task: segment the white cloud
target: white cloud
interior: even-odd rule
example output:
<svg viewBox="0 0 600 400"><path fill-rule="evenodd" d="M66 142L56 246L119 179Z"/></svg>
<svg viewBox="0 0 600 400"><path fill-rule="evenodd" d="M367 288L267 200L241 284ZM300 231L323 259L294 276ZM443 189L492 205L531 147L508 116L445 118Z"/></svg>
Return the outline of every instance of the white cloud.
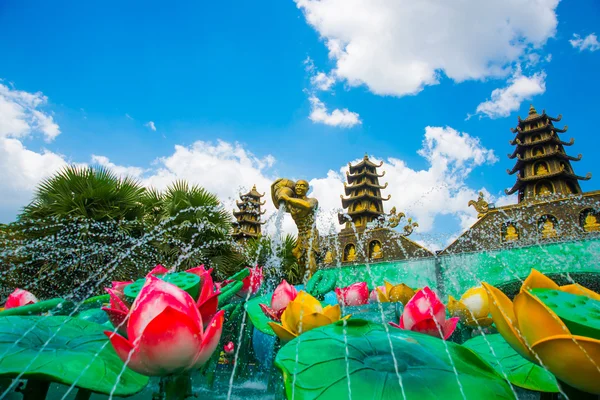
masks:
<svg viewBox="0 0 600 400"><path fill-rule="evenodd" d="M311 104L311 112L309 116L310 120L316 123L322 123L326 125L347 128L349 128L362 123L358 113L349 111L348 109L335 109L331 112L328 111L324 103L314 95L312 95L308 98Z"/></svg>
<svg viewBox="0 0 600 400"><path fill-rule="evenodd" d="M0 201L0 221L7 222L13 220L18 211L31 201L33 191L38 183L68 164L62 156L49 151L38 153L27 149L18 139L12 138L0 137L0 191L2 195L2 201Z"/></svg>
<svg viewBox="0 0 600 400"><path fill-rule="evenodd" d="M315 88L319 90L326 91L330 90L333 85L335 84L336 80L334 76L330 74L329 75L323 72L319 72L311 77L311 83Z"/></svg>
<svg viewBox="0 0 600 400"><path fill-rule="evenodd" d="M104 167L111 170L116 174L122 177L128 176L137 179L141 179L144 172L144 169L138 167L128 166L120 166L112 163L107 156L92 155L91 159L91 163L97 165Z"/></svg>
<svg viewBox="0 0 600 400"><path fill-rule="evenodd" d="M55 123L52 116L38 109L47 103L47 97L40 92L30 93L14 89L0 83L0 137L5 137L20 138L25 137L35 132L39 132L43 134L46 141L51 141L60 134L59 126Z"/></svg>
<svg viewBox="0 0 600 400"><path fill-rule="evenodd" d="M152 131L156 131L157 130L154 122L152 121L150 121L143 125L145 126L152 130Z"/></svg>
<svg viewBox="0 0 600 400"><path fill-rule="evenodd" d="M509 85L503 88L499 88L492 91L491 95L491 99L481 103L477 107L476 114L489 116L489 118L508 117L510 113L519 109L522 102L531 98L536 95L543 94L546 89L545 79L546 75L544 71L539 72L529 77L522 75L520 69L517 69L514 75L508 80Z"/></svg>
<svg viewBox="0 0 600 400"><path fill-rule="evenodd" d="M582 39L579 34L573 34L573 39L569 40L570 43L574 48L579 49L580 52L586 50L593 52L600 49L600 43L596 35L593 33Z"/></svg>
<svg viewBox="0 0 600 400"><path fill-rule="evenodd" d="M302 10L307 21L323 38L329 51L329 57L337 63L333 72L337 78L345 80L351 86L365 85L375 94L400 96L419 92L424 86L437 84L442 74L457 82L472 79L505 76L512 64L539 50L555 33L557 24L556 8L560 0L541 0L533 2L528 0L502 0L449 2L442 0L295 0L298 7Z"/></svg>

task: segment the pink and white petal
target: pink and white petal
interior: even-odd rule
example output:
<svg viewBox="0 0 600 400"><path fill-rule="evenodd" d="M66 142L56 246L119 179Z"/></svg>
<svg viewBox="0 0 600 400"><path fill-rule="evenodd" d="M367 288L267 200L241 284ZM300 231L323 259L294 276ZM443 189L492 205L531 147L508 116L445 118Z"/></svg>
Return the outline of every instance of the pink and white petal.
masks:
<svg viewBox="0 0 600 400"><path fill-rule="evenodd" d="M202 334L197 328L197 324L185 313L168 306L164 310L148 323L139 340L139 346L140 357L144 363L159 371L159 375L169 375L184 372L192 367L201 349L202 341Z"/></svg>
<svg viewBox="0 0 600 400"><path fill-rule="evenodd" d="M147 276L146 282L133 304L131 310L131 314L127 330L129 339L133 341L141 335L147 325L168 306L188 315L194 323L198 324L198 331L203 332L201 316L195 302L189 294L176 286L152 276Z"/></svg>
<svg viewBox="0 0 600 400"><path fill-rule="evenodd" d="M155 266L146 276L147 277L149 276L160 275L168 273L169 271L168 269L159 264L160 265Z"/></svg>
<svg viewBox="0 0 600 400"><path fill-rule="evenodd" d="M139 349L135 349L127 339L116 333L109 331L104 331L104 333L109 339L115 351L121 360L131 369L143 375L150 376L156 376L158 371L157 369L151 368L144 364L140 357Z"/></svg>
<svg viewBox="0 0 600 400"><path fill-rule="evenodd" d="M27 305L37 303L38 299L31 293L25 290L17 288L9 295L4 306L5 309L8 309Z"/></svg>
<svg viewBox="0 0 600 400"><path fill-rule="evenodd" d="M224 319L224 310L220 310L212 319L204 332L200 351L194 363L194 368L198 368L205 364L215 351L219 343L221 337Z"/></svg>
<svg viewBox="0 0 600 400"><path fill-rule="evenodd" d="M425 319L413 325L410 330L422 333L439 338L442 337L444 326L442 325L438 325L435 319L429 318L430 319Z"/></svg>
<svg viewBox="0 0 600 400"><path fill-rule="evenodd" d="M400 325L396 324L393 322L389 322L389 326L390 325L397 328L402 329L403 329Z"/></svg>
<svg viewBox="0 0 600 400"><path fill-rule="evenodd" d="M201 287L200 292L197 303L199 305L203 303L215 293L214 287L214 283L212 277L209 273L204 273L206 274L200 275L201 281Z"/></svg>
<svg viewBox="0 0 600 400"><path fill-rule="evenodd" d="M440 312L445 312L445 308L436 295L427 286L414 295L406 305L403 313L401 317L401 324L407 329L412 329L412 326L424 320L435 318L437 319L439 325ZM441 324L445 319L445 314L443 319L441 319Z"/></svg>
<svg viewBox="0 0 600 400"><path fill-rule="evenodd" d="M277 315L277 313L271 308L264 304L259 304L260 307L263 312L266 316L272 320L279 322L281 321L281 317ZM282 314L285 309L281 311Z"/></svg>
<svg viewBox="0 0 600 400"><path fill-rule="evenodd" d="M295 287L291 285L284 279L277 287L274 292L272 296L271 303L271 308L276 311L278 311L286 308L290 301L293 301L297 295L297 291Z"/></svg>
<svg viewBox="0 0 600 400"><path fill-rule="evenodd" d="M112 281L111 288L119 297L122 300L124 300L124 291L125 287L133 283L135 281L132 280L128 281Z"/></svg>
<svg viewBox="0 0 600 400"><path fill-rule="evenodd" d="M448 339L452 334L456 328L457 324L459 320L459 317L454 317L447 320L446 320L443 326L444 340Z"/></svg>
<svg viewBox="0 0 600 400"><path fill-rule="evenodd" d="M120 294L113 289L105 288L105 290L109 293L110 297L110 305L112 309L128 312L129 311L129 307L124 303L119 295Z"/></svg>
<svg viewBox="0 0 600 400"><path fill-rule="evenodd" d="M198 307L203 322L211 320L216 313L218 309L218 293L215 293L207 299L201 304Z"/></svg>
<svg viewBox="0 0 600 400"><path fill-rule="evenodd" d="M204 267L204 265L200 265L200 266L186 270L185 272L192 274L198 275L198 276L202 277L202 275L207 274L211 274L213 270L213 268L211 268L207 270Z"/></svg>
<svg viewBox="0 0 600 400"><path fill-rule="evenodd" d="M105 307L100 308L107 314L109 320L114 327L117 328L120 333L125 334L127 333L128 312Z"/></svg>

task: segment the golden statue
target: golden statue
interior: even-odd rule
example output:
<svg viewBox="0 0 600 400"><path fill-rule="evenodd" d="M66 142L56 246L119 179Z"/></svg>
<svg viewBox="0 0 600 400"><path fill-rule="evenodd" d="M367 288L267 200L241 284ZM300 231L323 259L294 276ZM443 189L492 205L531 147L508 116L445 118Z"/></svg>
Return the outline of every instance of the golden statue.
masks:
<svg viewBox="0 0 600 400"><path fill-rule="evenodd" d="M536 175L545 175L549 172L545 164L543 163L539 163L536 170Z"/></svg>
<svg viewBox="0 0 600 400"><path fill-rule="evenodd" d="M309 183L305 180L299 180L296 182L283 178L275 181L271 187L271 193L275 205L278 209L281 204L285 204L286 212L289 212L297 226L298 232L297 244L292 253L296 258L300 267L305 270L308 268L310 278L317 270L316 255L319 250L319 233L315 224L315 216L318 205L317 199L307 197L306 195L309 189Z"/></svg>
<svg viewBox="0 0 600 400"><path fill-rule="evenodd" d="M552 194L552 192L550 188L547 184L542 184L540 187L538 194L541 195L548 195Z"/></svg>
<svg viewBox="0 0 600 400"><path fill-rule="evenodd" d="M356 258L356 253L355 246L352 244L351 243L348 247L348 252L346 257L346 261L354 261Z"/></svg>
<svg viewBox="0 0 600 400"><path fill-rule="evenodd" d="M371 258L374 259L378 259L383 258L383 253L382 248L379 242L380 241L374 241L373 244L371 251Z"/></svg>
<svg viewBox="0 0 600 400"><path fill-rule="evenodd" d="M478 213L478 218L481 218L488 213L489 209L489 204L484 199L484 194L483 192L479 192L479 196L477 201L473 200L469 200L468 206L473 206L476 210Z"/></svg>
<svg viewBox="0 0 600 400"><path fill-rule="evenodd" d="M505 240L506 241L514 241L519 239L519 236L517 230L515 226L511 224L509 224L506 229Z"/></svg>
<svg viewBox="0 0 600 400"><path fill-rule="evenodd" d="M419 226L417 222L413 222L412 218L408 218L407 225L403 227L404 233L403 237L404 236L408 236L413 233L414 228Z"/></svg>
<svg viewBox="0 0 600 400"><path fill-rule="evenodd" d="M333 255L331 251L329 250L327 250L323 261L325 264L329 264L333 262Z"/></svg>
<svg viewBox="0 0 600 400"><path fill-rule="evenodd" d="M552 221L548 218L544 223L543 225L542 232L542 237L545 238L553 238L557 237L557 233L554 227L554 225Z"/></svg>
<svg viewBox="0 0 600 400"><path fill-rule="evenodd" d="M600 231L600 223L598 223L597 218L594 214L590 212L586 217L585 219L584 230L587 232L595 232Z"/></svg>
<svg viewBox="0 0 600 400"><path fill-rule="evenodd" d="M401 219L405 217L405 214L401 212L397 213L396 207L393 207L388 215L388 223L390 228L394 228L397 227Z"/></svg>

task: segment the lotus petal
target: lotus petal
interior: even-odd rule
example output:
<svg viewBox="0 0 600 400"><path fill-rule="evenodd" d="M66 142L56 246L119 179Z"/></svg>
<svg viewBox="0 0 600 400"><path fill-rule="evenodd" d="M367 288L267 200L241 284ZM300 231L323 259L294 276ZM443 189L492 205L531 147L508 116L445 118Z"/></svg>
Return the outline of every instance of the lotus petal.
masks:
<svg viewBox="0 0 600 400"><path fill-rule="evenodd" d="M572 294L585 296L594 300L600 301L600 294L597 293L579 284L575 283L575 284L560 286L560 290L564 292L570 293Z"/></svg>
<svg viewBox="0 0 600 400"><path fill-rule="evenodd" d="M570 334L569 330L557 315L551 310L539 299L528 291L523 291L514 298L514 309L517 325L526 342L529 346L548 337L558 335Z"/></svg>
<svg viewBox="0 0 600 400"><path fill-rule="evenodd" d="M27 305L36 303L38 300L33 294L25 290L17 288L9 295L4 306L4 309L8 309Z"/></svg>
<svg viewBox="0 0 600 400"><path fill-rule="evenodd" d="M554 281L547 277L543 274L535 269L532 269L529 275L525 280L522 285L521 290L522 291L528 290L536 288L546 288L550 289L559 290L558 285Z"/></svg>
<svg viewBox="0 0 600 400"><path fill-rule="evenodd" d="M193 366L196 368L200 367L206 363L217 348L221 337L224 319L224 310L221 310L214 316L207 326L202 339L201 348Z"/></svg>

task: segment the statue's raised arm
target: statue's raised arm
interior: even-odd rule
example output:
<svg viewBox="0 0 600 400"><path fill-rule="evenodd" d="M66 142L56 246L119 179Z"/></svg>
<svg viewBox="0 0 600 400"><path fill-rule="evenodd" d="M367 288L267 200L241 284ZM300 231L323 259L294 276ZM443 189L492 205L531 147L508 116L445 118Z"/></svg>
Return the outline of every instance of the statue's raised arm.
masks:
<svg viewBox="0 0 600 400"><path fill-rule="evenodd" d="M311 276L316 270L316 257L319 247L319 234L315 224L315 216L318 205L317 199L307 197L306 195L309 189L309 183L304 180L293 181L285 178L279 178L271 185L271 193L274 204L279 210L280 204L285 204L286 211L290 213L295 222L298 229L298 236L297 245L294 250L294 254L298 261L299 266L304 269L308 266Z"/></svg>

